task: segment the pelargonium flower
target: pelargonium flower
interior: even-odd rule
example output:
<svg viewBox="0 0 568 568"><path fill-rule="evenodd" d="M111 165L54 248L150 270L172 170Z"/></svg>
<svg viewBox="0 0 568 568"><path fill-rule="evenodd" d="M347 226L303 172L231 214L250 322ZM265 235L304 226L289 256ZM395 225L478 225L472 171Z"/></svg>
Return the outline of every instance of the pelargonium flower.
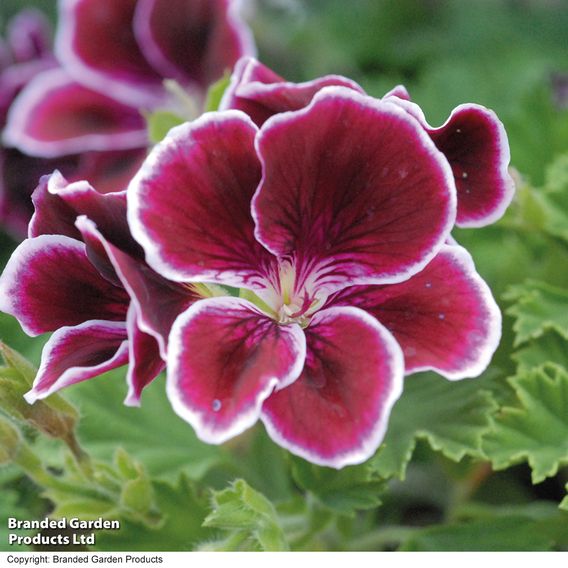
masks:
<svg viewBox="0 0 568 568"><path fill-rule="evenodd" d="M128 219L134 238L143 246L149 266L166 278L186 286L217 284L241 288L240 297L199 298L174 320L167 347L167 391L174 410L194 427L201 440L219 444L249 428L260 418L274 441L312 462L337 468L366 460L382 441L391 407L402 391L403 374L431 368L454 380L478 375L487 365L500 337L500 314L488 288L475 271L471 258L461 247L445 245L456 218L456 188L449 163L418 120L395 102L370 98L350 88L327 86L318 91L306 107L272 116L259 128L245 113L233 110L205 115L195 122L176 127L152 152L128 188Z"/></svg>
<svg viewBox="0 0 568 568"><path fill-rule="evenodd" d="M102 194L96 191L86 182L68 183L59 172L42 178L33 196L36 211L29 224L29 237L17 247L0 278L0 310L16 317L26 333L33 336L54 331L44 348L38 373L32 389L25 397L30 403L45 397L62 388L97 376L107 371L129 363L127 378L129 389L125 404L138 405L142 390L164 367L156 337L144 332L138 321L139 305L131 300L124 284L123 269L129 269L129 279L140 285L168 287L171 298L179 300L178 311L187 307L197 296L193 290L165 281L146 266L140 247L130 236L126 220L126 201L124 192Z"/></svg>
<svg viewBox="0 0 568 568"><path fill-rule="evenodd" d="M174 79L196 99L202 102L208 86L217 79L243 55L254 53L254 44L247 26L240 20L238 2L231 0L180 0L176 2L156 0L61 0L59 7L59 23L56 36L57 62L46 45L42 45L42 60L50 63L27 68L25 75L20 67L0 84L0 106L5 108L7 116L3 136L6 151L0 157L0 168L5 169L4 182L0 190L0 214L15 236L21 236L32 212L29 197L40 175L58 168L70 181L87 180L101 192L122 191L142 162L149 144L145 119L139 110L174 104L163 85L163 78ZM18 25L19 53L24 51L23 31L32 30L39 37L38 27Z"/></svg>
<svg viewBox="0 0 568 568"><path fill-rule="evenodd" d="M514 191L513 181L508 172L510 155L506 132L494 112L478 104L463 104L454 109L445 123L437 128L430 126L419 106L411 102L405 87L399 86L383 96L384 100L397 104L416 119L446 158L451 166L457 190L458 204L456 223L462 227L481 227L494 222L502 216L512 199ZM363 89L351 80L337 75L331 75L299 84L288 82L268 68L254 59L245 57L238 62L231 79L231 83L222 100L220 109L236 109L244 111L259 125L275 114L305 107L319 90L328 85L346 86L362 94Z"/></svg>
<svg viewBox="0 0 568 568"><path fill-rule="evenodd" d="M173 79L199 97L203 97L207 87L221 77L226 70L230 70L241 56L254 54L255 48L251 33L240 17L240 2L233 0L62 0L60 4L60 23L56 39L56 53L65 68L80 83L137 108L152 108L163 105L168 96L163 85L163 78Z"/></svg>
<svg viewBox="0 0 568 568"><path fill-rule="evenodd" d="M22 11L10 24L7 31L8 40L4 65L0 72L0 127L4 129L3 143L0 147L0 220L3 228L17 238L25 237L27 224L33 212L30 196L41 175L58 168L70 180L87 179L102 192L123 190L145 156L147 140L144 122L138 112L72 82L63 70L57 68L57 63L51 51L49 27L44 17L38 12Z"/></svg>

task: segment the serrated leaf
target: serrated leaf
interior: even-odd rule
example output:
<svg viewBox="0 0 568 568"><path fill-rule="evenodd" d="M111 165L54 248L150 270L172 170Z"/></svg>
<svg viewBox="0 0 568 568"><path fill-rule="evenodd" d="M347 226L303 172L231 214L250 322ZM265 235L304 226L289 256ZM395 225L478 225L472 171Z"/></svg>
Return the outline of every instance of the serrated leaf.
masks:
<svg viewBox="0 0 568 568"><path fill-rule="evenodd" d="M495 469L500 470L522 461L527 461L532 470L532 481L536 484L557 473L559 467L568 463L568 373L564 368L551 364L539 368L523 371L509 381L514 390L518 400L517 405L502 408L496 417L494 428L484 439L484 449Z"/></svg>
<svg viewBox="0 0 568 568"><path fill-rule="evenodd" d="M271 551L283 551L289 549L275 509L271 502L263 495L250 487L244 480L240 479L233 482L229 488L213 493L211 504L213 510L204 521L204 526L209 527L220 528L238 533L243 533L248 538L256 541L262 550ZM243 539L237 539L240 545Z"/></svg>
<svg viewBox="0 0 568 568"><path fill-rule="evenodd" d="M386 478L393 476L404 479L406 468L412 456L418 438L427 440L431 447L454 461L459 461L466 455L474 457L483 457L482 449L482 439L491 426L491 416L497 410L497 405L491 393L483 389L483 385L487 378L451 382L431 373L410 376L406 379L404 393L393 409L386 437L378 453L370 462L377 473Z"/></svg>
<svg viewBox="0 0 568 568"><path fill-rule="evenodd" d="M548 362L551 362L568 369L568 343L558 334L554 332L546 332L537 339L529 342L515 352L512 356L513 360L517 363L519 372L528 370L539 367Z"/></svg>
<svg viewBox="0 0 568 568"><path fill-rule="evenodd" d="M506 312L516 319L513 328L516 334L515 347L531 339L537 338L547 331L554 330L564 338L568 340L568 292L562 289L551 286L545 283L534 281L527 282L511 287L505 296L506 299L515 302Z"/></svg>
<svg viewBox="0 0 568 568"><path fill-rule="evenodd" d="M566 529L567 518L561 513L553 517L543 520L535 520L529 517L515 516L501 518L485 519L478 521L456 524L436 526L417 531L404 543L400 550L408 551L548 551L566 543L568 536Z"/></svg>
<svg viewBox="0 0 568 568"><path fill-rule="evenodd" d="M380 477L375 469L367 464L346 467L340 470L316 466L300 458L292 458L292 475L300 487L311 493L326 507L338 513L352 515L358 510L370 509L379 506L381 502L381 496L385 488L385 480Z"/></svg>

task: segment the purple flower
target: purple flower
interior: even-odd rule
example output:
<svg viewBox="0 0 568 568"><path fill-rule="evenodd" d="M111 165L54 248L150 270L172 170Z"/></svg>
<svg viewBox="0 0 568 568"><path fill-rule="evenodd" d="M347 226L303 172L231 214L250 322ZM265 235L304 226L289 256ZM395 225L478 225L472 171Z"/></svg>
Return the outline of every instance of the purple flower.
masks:
<svg viewBox="0 0 568 568"><path fill-rule="evenodd" d="M69 180L88 179L102 192L123 190L145 156L147 139L144 122L138 112L74 83L57 64L51 52L48 24L40 13L25 11L14 18L7 31L8 43L4 48L4 66L0 73L0 126L4 127L3 144L0 148L0 224L17 239L25 235L28 222L33 212L30 196L41 175L58 168Z"/></svg>
<svg viewBox="0 0 568 568"><path fill-rule="evenodd" d="M17 247L0 278L0 310L16 317L26 333L33 336L54 331L44 348L38 373L32 389L25 397L30 403L45 397L62 388L97 376L104 372L129 363L127 378L129 390L125 403L139 405L141 391L164 367L156 332L145 333L143 322L139 322L140 304L131 301L129 294L131 282L136 290L168 289L168 300L175 305L175 316L199 296L190 288L166 281L147 267L140 248L130 235L126 220L126 200L124 192L101 194L84 181L70 184L56 171L52 176L44 176L33 195L36 210L29 226L29 237ZM167 317L167 309L163 309L160 318Z"/></svg>
<svg viewBox="0 0 568 568"><path fill-rule="evenodd" d="M453 380L479 375L488 363L500 337L500 313L487 286L476 273L471 258L461 247L445 245L456 218L456 187L450 164L420 120L392 96L379 101L345 85L322 87L325 78L296 111L276 113L259 127L245 114L236 110L208 114L196 121L176 128L152 152L128 188L128 219L134 237L144 248L147 262L157 273L183 286L208 288L225 285L241 288L240 298L224 296L198 299L175 319L167 344L168 394L175 411L192 425L201 439L220 444L261 420L274 441L312 462L337 468L366 460L382 441L392 405L401 393L403 374L431 368ZM150 315L165 299L147 306L146 324L151 328ZM306 85L283 92L287 96L304 89Z"/></svg>
<svg viewBox="0 0 568 568"><path fill-rule="evenodd" d="M480 105L466 104L458 106L442 126L435 128L428 124L420 107L412 102L405 88L399 85L382 98L398 105L415 118L450 163L457 191L458 204L456 224L462 227L480 227L494 222L501 217L510 203L514 192L513 180L508 173L510 154L505 131L501 123L493 112ZM328 85L346 86L358 92L363 92L362 88L347 78L333 75L298 84L288 82L253 58L243 58L237 64L228 89L221 104L221 109L237 109L246 112L258 126L275 114L305 107L319 90Z"/></svg>
<svg viewBox="0 0 568 568"><path fill-rule="evenodd" d="M0 219L15 236L22 236L32 211L29 197L40 175L58 168L70 181L87 180L101 192L122 191L144 159L149 143L145 120L139 109L174 104L163 85L164 78L175 79L199 101L203 101L208 86L217 79L243 55L253 53L255 48L249 30L239 18L237 2L230 0L124 0L63 0L60 4L60 19L56 37L57 62L52 56L44 27L40 27L38 15L23 17L14 24L18 31L8 35L19 42L13 47L14 57L36 57L40 62L20 64L3 72L0 82L0 109L5 125L0 166L3 179L0 188Z"/></svg>
<svg viewBox="0 0 568 568"><path fill-rule="evenodd" d="M168 98L162 82L164 78L173 79L199 97L203 97L209 85L221 77L226 70L230 70L241 56L254 54L255 48L250 32L239 16L239 2L230 0L64 0L60 4L60 24L56 40L56 50L58 58L75 79L82 84L136 108L151 108L162 105Z"/></svg>

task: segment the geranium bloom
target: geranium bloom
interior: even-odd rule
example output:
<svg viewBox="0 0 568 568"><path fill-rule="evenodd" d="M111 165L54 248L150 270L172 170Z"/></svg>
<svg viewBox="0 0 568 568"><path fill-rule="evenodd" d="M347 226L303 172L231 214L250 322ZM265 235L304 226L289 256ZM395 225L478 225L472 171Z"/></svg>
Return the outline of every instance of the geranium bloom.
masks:
<svg viewBox="0 0 568 568"><path fill-rule="evenodd" d="M314 463L338 467L366 460L382 441L391 407L401 392L404 373L433 368L452 380L477 375L486 367L500 337L500 313L487 287L476 273L469 255L461 247L445 245L456 218L456 190L450 165L418 120L396 103L373 99L344 86L322 88L305 108L272 116L259 129L247 115L238 111L215 112L175 129L152 152L128 189L128 217L133 235L144 248L148 264L165 277L187 286L213 283L241 288L240 297L216 297L196 300L174 321L167 348L168 393L174 408L206 442L222 443L261 419L274 441Z"/></svg>
<svg viewBox="0 0 568 568"><path fill-rule="evenodd" d="M184 309L197 297L193 291L165 281L146 266L141 249L131 238L126 221L125 192L100 194L85 182L69 183L58 172L43 177L33 196L36 211L29 225L29 238L20 244L11 257L0 279L0 309L16 317L26 332L32 336L54 331L44 348L38 373L32 389L25 397L30 402L43 398L62 388L90 378L130 362L127 378L129 390L125 403L133 405L138 404L142 390L164 367L155 336L145 334L138 323L138 304L132 302L125 288L121 269L124 265L129 271L129 278L140 285L165 287L170 290L170 299L179 299L177 310ZM119 267L116 260L119 256L122 262Z"/></svg>
<svg viewBox="0 0 568 568"><path fill-rule="evenodd" d="M30 196L41 175L56 169L61 170L69 180L87 179L102 192L123 190L146 155L147 136L144 121L137 111L84 88L70 80L63 70L57 68L57 63L51 51L49 26L39 12L23 11L8 26L4 66L0 73L0 125L3 129L3 144L0 148L0 221L3 227L17 238L25 237L27 224L33 212Z"/></svg>
<svg viewBox="0 0 568 568"><path fill-rule="evenodd" d="M69 73L82 84L137 108L152 108L163 105L169 97L163 85L163 78L173 79L201 99L209 85L221 77L225 71L230 70L241 56L254 54L255 50L253 39L248 28L240 18L238 0L63 0L60 4L60 24L56 40L57 56Z"/></svg>
<svg viewBox="0 0 568 568"><path fill-rule="evenodd" d="M40 175L58 168L70 180L88 180L99 192L122 191L142 162L149 144L145 119L139 110L163 106L179 106L162 85L164 78L175 79L196 100L196 109L203 101L208 86L233 66L240 56L255 52L249 28L240 20L238 3L231 0L133 0L63 0L59 5L59 23L56 36L57 62L52 55L46 33L38 24L18 24L18 33L9 35L18 39L17 48L22 57L41 56L41 65L19 65L12 73L4 72L0 81L0 107L8 113L2 141L8 147L0 158L0 169L5 164L4 184L0 188L0 213L16 237L23 235L31 213L29 197ZM31 47L37 44L40 53L35 55L23 40L28 36Z"/></svg>
<svg viewBox="0 0 568 568"><path fill-rule="evenodd" d="M437 128L430 126L419 106L411 102L405 87L398 86L382 98L396 104L416 118L437 147L444 155L451 166L457 191L458 203L456 224L463 227L480 227L494 222L501 217L510 203L514 192L513 182L508 172L510 153L505 131L501 123L493 112L480 105L466 104L458 106L443 125ZM254 59L245 57L238 62L220 108L244 110L258 126L275 114L305 107L319 90L328 85L345 86L362 93L363 89L352 81L344 77L332 75L299 84L288 82Z"/></svg>

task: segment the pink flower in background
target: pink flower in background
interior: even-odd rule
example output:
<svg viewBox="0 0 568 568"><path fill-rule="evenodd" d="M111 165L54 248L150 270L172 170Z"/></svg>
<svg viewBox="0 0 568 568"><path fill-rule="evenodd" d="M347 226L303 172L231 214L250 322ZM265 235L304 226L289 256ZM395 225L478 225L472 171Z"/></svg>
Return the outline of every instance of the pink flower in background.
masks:
<svg viewBox="0 0 568 568"><path fill-rule="evenodd" d="M47 28L37 14L23 16L14 23L18 28L10 37L19 39L12 51L20 58L27 57L25 71L20 64L3 72L0 84L0 103L6 123L3 134L4 149L0 161L4 176L0 188L0 211L4 225L17 237L22 236L32 211L29 197L40 176L57 168L70 180L87 180L101 192L122 191L144 159L149 143L145 119L139 110L177 104L162 84L165 78L175 79L201 105L209 85L228 71L241 56L255 52L250 32L240 18L238 2L230 0L180 0L167 2L156 0L63 0L60 4L56 42L57 62L51 53Z"/></svg>
<svg viewBox="0 0 568 568"><path fill-rule="evenodd" d="M129 223L134 236L145 250L147 262L156 272L183 285L227 285L241 288L241 297L216 297L196 300L174 320L167 348L168 393L175 411L192 425L203 440L218 444L238 434L261 418L274 441L314 463L336 467L361 462L371 456L383 438L391 407L401 392L404 373L433 368L453 380L477 375L486 367L500 337L500 313L486 285L476 273L470 257L462 248L444 245L456 219L456 189L451 167L420 122L395 101L371 99L347 86L318 88L299 110L277 114L258 127L243 112L229 111L211 114L175 129L155 148L128 188Z"/></svg>
<svg viewBox="0 0 568 568"><path fill-rule="evenodd" d="M452 169L457 190L458 203L456 225L463 227L481 227L494 222L501 217L510 203L514 192L513 182L508 172L510 154L506 133L501 123L493 112L480 105L466 104L458 106L442 126L435 128L429 125L420 107L412 102L405 88L399 85L382 98L398 105L416 119L448 161ZM237 109L246 112L258 126L273 115L305 107L319 90L328 85L336 85L348 87L358 92L363 92L362 88L348 78L334 75L327 76L303 83L290 83L253 58L244 58L237 63L229 86L222 100L221 109Z"/></svg>
<svg viewBox="0 0 568 568"><path fill-rule="evenodd" d="M41 176L58 168L70 180L87 179L96 185L100 192L123 190L145 157L147 137L143 120L136 111L75 85L65 90L65 73L60 69L51 51L49 27L41 13L25 11L14 18L7 30L8 43L4 48L4 67L0 74L0 126L4 127L3 144L0 148L0 222L3 228L17 238L25 236L28 222L34 210L30 197ZM136 143L122 144L109 144L103 130L105 126L116 133L125 123L131 131L135 131Z"/></svg>
<svg viewBox="0 0 568 568"><path fill-rule="evenodd" d="M60 21L56 41L57 56L67 70L78 82L135 108L153 108L167 103L168 94L163 85L164 78L176 80L181 86L202 99L209 85L222 77L224 72L230 71L241 56L254 54L255 48L251 33L239 16L240 2L233 0L63 0L60 4Z"/></svg>

